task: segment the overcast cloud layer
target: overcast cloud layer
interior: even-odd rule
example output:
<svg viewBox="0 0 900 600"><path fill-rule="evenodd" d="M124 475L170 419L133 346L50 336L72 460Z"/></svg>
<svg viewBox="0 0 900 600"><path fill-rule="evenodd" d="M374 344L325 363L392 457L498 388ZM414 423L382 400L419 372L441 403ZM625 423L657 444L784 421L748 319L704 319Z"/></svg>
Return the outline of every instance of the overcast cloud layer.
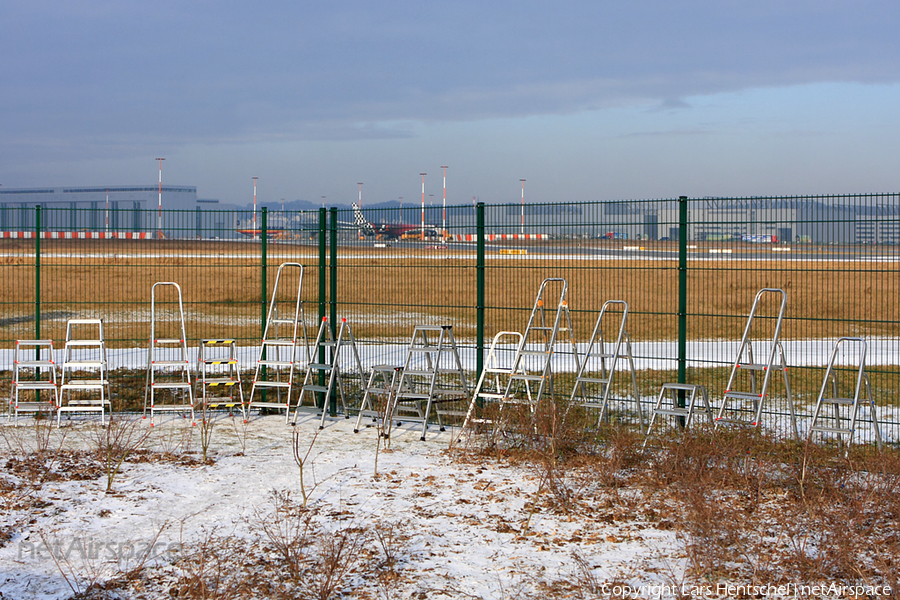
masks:
<svg viewBox="0 0 900 600"><path fill-rule="evenodd" d="M875 86L900 82L900 4L890 1L708 1L468 2L164 2L12 0L1 4L0 119L0 183L7 187L39 183L42 173L57 177L69 172L59 165L75 161L83 168L95 160L145 159L156 153L189 152L187 148L308 142L400 140L425 136L430 127L514 119L566 117L638 107L669 112L697 108L697 98L761 89L775 89L827 83ZM184 183L204 184L201 160L180 175ZM306 145L295 149L301 162L328 149ZM84 175L96 183L113 177L98 166L97 172ZM700 120L690 123L685 131L705 132ZM638 124L627 135L653 135ZM317 191L302 192L314 199Z"/></svg>

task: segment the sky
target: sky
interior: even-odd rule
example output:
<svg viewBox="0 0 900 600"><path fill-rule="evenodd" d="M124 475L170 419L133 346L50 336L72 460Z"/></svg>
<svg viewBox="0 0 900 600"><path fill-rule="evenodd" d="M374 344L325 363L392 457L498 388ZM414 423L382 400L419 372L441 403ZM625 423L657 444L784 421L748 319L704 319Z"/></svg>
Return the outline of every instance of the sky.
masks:
<svg viewBox="0 0 900 600"><path fill-rule="evenodd" d="M6 187L152 184L158 180L158 157L163 157L163 184L198 186L198 196L242 205L251 202L255 176L260 201L299 200L345 204L357 199L361 181L363 202L421 201L423 171L427 201L442 199L444 164L448 204L519 202L523 178L527 202L593 201L609 199L900 192L900 4L893 0L657 0L557 2L461 0L444 3L392 0L268 1L7 0L0 4L0 185Z"/></svg>

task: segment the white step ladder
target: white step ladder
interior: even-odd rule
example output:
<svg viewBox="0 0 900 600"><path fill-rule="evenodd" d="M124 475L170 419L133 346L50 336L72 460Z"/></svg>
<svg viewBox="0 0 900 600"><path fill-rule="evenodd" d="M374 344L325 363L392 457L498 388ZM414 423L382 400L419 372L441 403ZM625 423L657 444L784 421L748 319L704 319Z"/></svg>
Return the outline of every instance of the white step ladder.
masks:
<svg viewBox="0 0 900 600"><path fill-rule="evenodd" d="M644 417L638 389L637 378L630 340L626 328L629 307L626 301L610 300L603 303L584 356L581 361L567 408L567 412L575 407L599 409L598 425L608 419L610 402L631 403L636 410L640 427L644 428ZM631 377L631 384L628 388L629 398L613 397L613 386L620 360L625 361ZM604 329L615 316L617 308L619 312L618 327L611 328L616 332L615 341L607 341L611 336L604 336Z"/></svg>
<svg viewBox="0 0 900 600"><path fill-rule="evenodd" d="M721 425L731 425L760 427L764 410L769 399L769 389L774 371L782 373L792 432L795 439L799 440L799 436L784 350L780 340L780 335L786 310L787 300L786 294L782 289L764 288L757 293L753 302L739 347L715 421L717 428ZM753 328L756 319L770 320L775 318L774 328L766 341L770 346L763 362L755 362L751 337L762 327ZM766 301L778 303L779 309L776 317L759 315L762 302ZM749 379L749 389L739 390L735 389L739 379ZM762 383L758 386L757 373L762 373ZM746 373L748 377L740 377Z"/></svg>
<svg viewBox="0 0 900 600"><path fill-rule="evenodd" d="M524 337L520 332L501 331L493 337L487 358L471 399L462 428L463 431L475 425L493 425L503 407L511 386L515 383L523 384L528 402L534 402L528 379L511 380L514 374L523 375L524 371L519 369L519 353ZM491 405L498 406L496 415L491 413Z"/></svg>
<svg viewBox="0 0 900 600"><path fill-rule="evenodd" d="M827 367L808 434L808 440L812 440L814 434L835 435L841 443L847 435L846 453L853 441L857 428L857 423L861 404L865 403L869 410L869 418L878 450L882 448L882 439L868 375L865 370L867 345L863 338L843 337L835 342ZM857 365L857 373L852 397L840 395L841 389L839 385L836 363L842 349L846 354L848 363ZM832 408L831 415L825 414L828 406ZM831 425L819 423L831 419ZM841 414L843 407L847 408L846 415Z"/></svg>
<svg viewBox="0 0 900 600"><path fill-rule="evenodd" d="M702 410L709 424L713 424L713 414L708 399L708 395L705 387L701 385L682 383L663 383L655 405L654 405L642 447L646 448L652 433L654 425L666 423L670 420L674 420L674 424L680 430L684 431L690 428L696 410ZM702 406L697 406L698 399L702 402Z"/></svg>
<svg viewBox="0 0 900 600"><path fill-rule="evenodd" d="M302 294L304 267L299 263L286 262L281 264L278 268L248 403L248 410L253 408L285 410L285 423L289 423L291 391L293 387L295 371L306 367L311 360L301 294ZM292 307L287 310L280 310L278 296L279 288L282 284L282 278L292 275L297 277L296 295ZM305 355L299 356L301 345Z"/></svg>
<svg viewBox="0 0 900 600"><path fill-rule="evenodd" d="M376 425L380 419L383 425L381 433L385 434L387 427L391 422L390 410L393 403L393 398L403 367L392 365L381 364L373 366L367 381L354 432L358 433L361 429L362 418L369 417Z"/></svg>
<svg viewBox="0 0 900 600"><path fill-rule="evenodd" d="M148 407L150 412L150 426L154 427L154 418L157 413L190 413L191 423L195 423L193 390L190 364L187 347L182 293L180 285L174 282L156 282L151 288L151 330L148 357L143 418L147 417ZM167 299L166 304L174 304L177 299L177 315L173 315L174 311L158 308L157 295L166 292L171 298L174 291L174 299Z"/></svg>
<svg viewBox="0 0 900 600"><path fill-rule="evenodd" d="M198 382L200 389L200 400L204 408L214 409L225 408L231 411L237 406L240 410L242 418L246 423L246 413L238 362L236 343L235 339L203 339L200 344L197 369L199 375Z"/></svg>
<svg viewBox="0 0 900 600"><path fill-rule="evenodd" d="M364 375L352 330L346 319L342 319L335 339L332 335L328 319L324 317L321 322L312 354L317 358L322 355L322 349L330 353L330 362L312 362L308 364L298 399L294 420L295 425L298 418L300 409L304 407L304 398L309 393L313 409L318 409L317 394L321 399L321 416L320 429L323 429L333 395L336 388L340 398L343 414L346 419L350 418L344 384L344 377L347 373L340 367L341 350L346 346L352 350L351 370L354 366L361 386L365 380ZM318 379L327 379L324 385Z"/></svg>
<svg viewBox="0 0 900 600"><path fill-rule="evenodd" d="M467 402L471 393L459 355L451 325L416 325L407 352L406 358L385 424L385 436L389 438L393 421L422 420L421 441L425 440L429 417L434 411L440 431L444 431L443 416L465 417L465 413L460 407L444 409L445 404ZM400 412L410 415L403 418Z"/></svg>
<svg viewBox="0 0 900 600"><path fill-rule="evenodd" d="M8 420L14 415L16 426L18 422L19 412L34 413L52 413L59 405L59 391L57 385L57 366L54 359L54 348L52 340L16 340L14 351L14 368L12 385L10 391L10 400Z"/></svg>
<svg viewBox="0 0 900 600"><path fill-rule="evenodd" d="M107 410L111 413L110 387L108 377L108 363L102 319L72 319L67 322L65 343L61 370L59 407L57 413L57 425L60 425L62 412L99 412L101 416L101 424L105 423L105 414Z"/></svg>

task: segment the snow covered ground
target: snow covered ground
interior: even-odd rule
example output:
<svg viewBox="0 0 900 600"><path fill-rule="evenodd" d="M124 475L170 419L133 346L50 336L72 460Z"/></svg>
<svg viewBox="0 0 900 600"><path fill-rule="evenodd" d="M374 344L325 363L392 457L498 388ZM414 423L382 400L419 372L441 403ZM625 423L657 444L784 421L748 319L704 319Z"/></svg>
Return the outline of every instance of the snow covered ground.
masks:
<svg viewBox="0 0 900 600"><path fill-rule="evenodd" d="M297 425L303 451L315 440L304 471L310 506L324 530L379 527L403 541L396 546L398 575L389 594L359 572L348 577L347 584L371 592L357 597L512 598L517 590L535 593L548 583L585 581L667 586L681 580L686 563L675 532L656 528L636 510L625 515L605 499L602 489L582 489L582 508L576 514L560 512L537 497L538 472L493 459L479 459L449 448L455 433L430 430L427 441L420 441L418 426L396 429L389 450L376 453L376 429L353 433L354 420L334 419L317 432L318 419L310 415ZM253 523L273 505L273 492L288 492L293 500L300 499L300 470L292 456L292 429L281 416L253 417L247 425L223 415L215 422L210 445L211 464L200 463L200 430L179 418L165 421L153 428L144 446L166 454L126 463L107 494L105 472L87 469L75 456L60 456L51 468L63 475L38 482L8 459L36 443L42 430L28 418L18 427L0 425L0 448L6 468L0 476L1 524L8 535L0 550L0 598L67 598L86 587L91 579L103 580L135 566L144 550L154 548L147 572L157 581L174 581L178 571L173 562L180 547L198 544L212 532L249 539L262 535ZM56 449L96 449L98 432L95 419L73 420L67 427L49 429L48 456ZM647 587L638 597L670 597ZM139 597L156 598L164 586ZM136 426L146 432L147 420Z"/></svg>

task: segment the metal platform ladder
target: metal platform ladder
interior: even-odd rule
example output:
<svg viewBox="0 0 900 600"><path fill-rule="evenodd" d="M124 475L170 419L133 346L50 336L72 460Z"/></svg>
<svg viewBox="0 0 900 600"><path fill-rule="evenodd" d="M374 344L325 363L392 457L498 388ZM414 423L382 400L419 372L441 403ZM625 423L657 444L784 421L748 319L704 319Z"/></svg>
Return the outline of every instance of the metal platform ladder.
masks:
<svg viewBox="0 0 900 600"><path fill-rule="evenodd" d="M787 298L786 294L782 289L764 288L757 293L752 305L737 353L715 421L716 428L722 425L747 425L761 427L762 415L768 399L773 372L782 373L792 432L795 439L799 438L785 355L780 339L781 330L786 310ZM766 341L769 345L764 362L755 362L751 337L763 327L754 328L756 319L768 320L775 318L774 328ZM776 317L760 315L760 306L767 301L778 303L779 309ZM740 391L734 388L740 379L749 379L749 390ZM762 382L758 386L757 375L762 372ZM745 372L748 377L741 377Z"/></svg>
<svg viewBox="0 0 900 600"><path fill-rule="evenodd" d="M519 353L524 337L520 332L503 331L496 334L492 340L484 366L478 380L463 423L462 430L466 430L472 425L494 425L493 420L486 409L492 404L499 405L498 415L509 392L513 374L523 375L524 371L518 370L520 359ZM521 381L524 385L528 401L533 402L530 386L527 379ZM509 360L503 361L504 353L513 355Z"/></svg>
<svg viewBox="0 0 900 600"><path fill-rule="evenodd" d="M238 362L236 341L232 339L203 339L200 344L197 370L199 374L200 399L204 408L214 409L225 408L232 412L235 407L239 408L244 422L246 422L246 413Z"/></svg>
<svg viewBox="0 0 900 600"><path fill-rule="evenodd" d="M391 425L395 420L422 420L421 440L424 441L429 419L433 410L440 430L445 431L442 416L465 416L463 409L443 408L447 404L469 401L470 390L460 358L451 325L416 325L414 329L398 384L385 422L386 436L390 437ZM405 412L410 417L400 417L399 412Z"/></svg>
<svg viewBox="0 0 900 600"><path fill-rule="evenodd" d="M10 392L10 400L8 420L14 413L17 425L19 412L42 413L51 413L56 410L59 404L59 393L57 385L57 366L54 360L54 348L52 340L16 340L14 351L14 365L13 380ZM33 358L28 358L29 353Z"/></svg>
<svg viewBox="0 0 900 600"><path fill-rule="evenodd" d="M156 282L151 289L151 329L146 380L144 406L144 419L149 408L152 428L156 412L178 412L183 414L190 413L191 423L195 423L193 394L190 363L187 348L182 292L179 284L172 282ZM177 316L173 310L161 310L157 305L157 294L162 294L164 290L174 291L177 302ZM168 300L167 304L174 304L173 300Z"/></svg>
<svg viewBox="0 0 900 600"><path fill-rule="evenodd" d="M391 421L390 410L393 403L393 398L403 367L394 365L381 364L373 366L367 381L354 432L358 433L361 429L362 418L369 417L376 425L381 419L383 426L381 433L387 435L386 430Z"/></svg>
<svg viewBox="0 0 900 600"><path fill-rule="evenodd" d="M847 435L847 452L856 432L860 407L863 402L869 407L869 419L872 425L873 435L879 450L882 446L882 439L868 375L865 370L867 346L865 340L860 338L844 337L836 341L831 354L818 398L807 438L811 440L814 434L835 435L841 443ZM852 397L841 397L837 370L835 364L842 348L848 358L847 362L858 365L856 378ZM823 408L827 412L827 406L832 406L831 425L820 424L820 421L829 419L829 415L823 413ZM847 415L841 415L842 406L847 408Z"/></svg>
<svg viewBox="0 0 900 600"><path fill-rule="evenodd" d="M67 322L65 343L61 368L59 407L57 413L57 423L59 427L62 412L100 412L102 425L105 421L105 411L111 411L110 388L108 377L108 363L102 319L72 319Z"/></svg>
<svg viewBox="0 0 900 600"><path fill-rule="evenodd" d="M655 424L664 422L668 419L674 418L676 426L681 430L686 430L690 428L695 412L702 409L708 423L713 424L713 416L708 399L708 395L705 387L701 385L682 383L663 383L655 405L652 412L642 447L646 447L650 438ZM697 405L698 398L702 402L702 406Z"/></svg>
<svg viewBox="0 0 900 600"><path fill-rule="evenodd" d="M285 410L285 423L289 422L291 390L293 386L295 371L299 368L305 368L310 362L309 346L301 296L303 283L304 267L300 263L281 263L278 269L252 384L248 405L248 410L253 408ZM294 273L297 277L297 288L292 308L282 312L278 298L279 289L282 284L282 277L286 277ZM298 358L298 353L302 344L305 355ZM269 394L275 394L274 400Z"/></svg>
<svg viewBox="0 0 900 600"><path fill-rule="evenodd" d="M312 362L308 364L298 399L294 420L295 424L306 395L310 394L312 407L318 409L317 394L321 399L321 416L320 429L323 429L336 388L340 398L343 414L346 419L350 418L347 405L343 373L340 365L341 351L347 345L352 351L351 367L355 367L361 385L365 379L351 327L346 319L342 319L335 338L332 333L327 317L322 318L312 354L317 357L326 356L326 361L330 358L330 362ZM327 382L320 381L327 376Z"/></svg>
<svg viewBox="0 0 900 600"><path fill-rule="evenodd" d="M577 407L599 409L598 425L609 417L609 406L611 401L626 402L631 401L635 407L641 428L645 425L638 389L637 379L631 344L626 328L629 307L626 301L610 300L603 304L575 379L567 410ZM628 391L630 398L613 398L613 386L620 360L625 361L631 377L631 381ZM604 337L605 329L616 332L615 342L610 336ZM616 311L619 316L617 328L615 321ZM608 326L612 319L613 327Z"/></svg>

